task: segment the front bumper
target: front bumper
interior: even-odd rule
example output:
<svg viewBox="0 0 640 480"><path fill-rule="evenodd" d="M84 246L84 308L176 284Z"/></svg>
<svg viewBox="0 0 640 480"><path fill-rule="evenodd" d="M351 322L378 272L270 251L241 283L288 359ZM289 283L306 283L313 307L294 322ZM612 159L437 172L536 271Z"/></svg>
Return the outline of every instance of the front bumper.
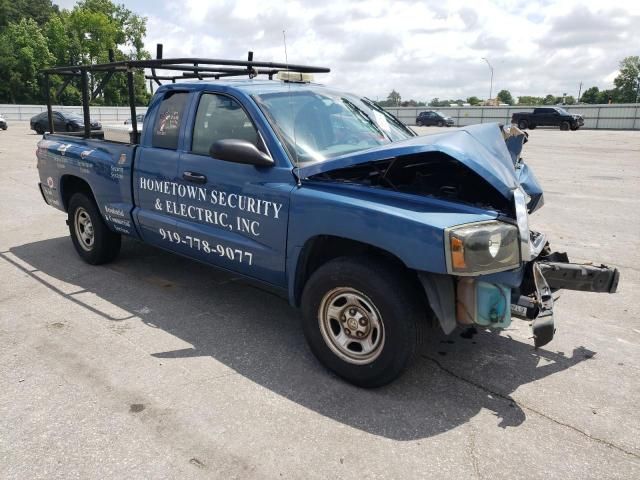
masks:
<svg viewBox="0 0 640 480"><path fill-rule="evenodd" d="M540 347L550 342L554 336L555 330L553 311L554 304L553 293L561 289L574 290L590 292L615 293L619 282L619 270L603 265L598 266L591 264L578 264L570 263L566 253L552 253L539 256L527 266L526 272L520 288L512 290L511 303L511 315L522 319L533 320L532 325L534 345Z"/></svg>

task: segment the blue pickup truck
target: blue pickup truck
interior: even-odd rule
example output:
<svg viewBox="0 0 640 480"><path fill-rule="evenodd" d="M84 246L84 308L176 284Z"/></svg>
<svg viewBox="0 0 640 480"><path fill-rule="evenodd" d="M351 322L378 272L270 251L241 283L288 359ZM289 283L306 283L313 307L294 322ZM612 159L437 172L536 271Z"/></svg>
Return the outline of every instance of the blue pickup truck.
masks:
<svg viewBox="0 0 640 480"><path fill-rule="evenodd" d="M566 254L551 252L545 234L529 230L528 216L544 205L543 194L538 181L519 155L527 136L517 128L486 123L422 137L368 99L309 82L306 76L286 73L279 78L215 79L161 85L151 100L139 140L134 143L109 142L93 132L84 137L62 133L46 133L38 145L39 188L46 203L67 213L71 239L80 258L95 266L116 259L123 235L231 272L283 294L293 306L301 309L304 333L314 354L324 365L352 383L366 387L380 386L398 377L412 361L431 325L449 334L459 327L505 328L513 316L533 321L534 344L541 347L554 337L553 296L558 288L614 293L618 282L618 270L603 266L570 264Z"/></svg>

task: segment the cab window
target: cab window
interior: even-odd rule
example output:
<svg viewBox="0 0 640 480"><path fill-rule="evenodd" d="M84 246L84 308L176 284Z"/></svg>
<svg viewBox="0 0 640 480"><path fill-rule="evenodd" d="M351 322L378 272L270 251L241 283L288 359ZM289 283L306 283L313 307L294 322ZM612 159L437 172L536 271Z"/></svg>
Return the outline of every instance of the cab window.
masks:
<svg viewBox="0 0 640 480"><path fill-rule="evenodd" d="M192 143L192 153L208 155L210 147L215 141L226 139L238 139L245 140L259 147L258 134L252 122L240 104L232 98L224 95L214 94L203 94L199 103L193 130Z"/></svg>
<svg viewBox="0 0 640 480"><path fill-rule="evenodd" d="M170 92L161 102L153 129L152 146L158 148L173 149L177 149L179 136L180 125L184 114L188 93L184 92Z"/></svg>

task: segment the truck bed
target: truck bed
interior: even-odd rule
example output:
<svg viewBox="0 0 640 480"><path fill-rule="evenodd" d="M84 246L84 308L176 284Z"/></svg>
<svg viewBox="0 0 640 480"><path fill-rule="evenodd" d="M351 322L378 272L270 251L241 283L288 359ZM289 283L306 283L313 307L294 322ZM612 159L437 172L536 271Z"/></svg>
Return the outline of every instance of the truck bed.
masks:
<svg viewBox="0 0 640 480"><path fill-rule="evenodd" d="M39 143L37 154L40 179L40 189L45 200L48 204L66 212L69 196L64 189L76 182L84 182L91 191L107 224L113 231L138 237L132 216L134 205L132 186L132 171L137 145L99 139L90 139L55 133L44 135L44 140Z"/></svg>

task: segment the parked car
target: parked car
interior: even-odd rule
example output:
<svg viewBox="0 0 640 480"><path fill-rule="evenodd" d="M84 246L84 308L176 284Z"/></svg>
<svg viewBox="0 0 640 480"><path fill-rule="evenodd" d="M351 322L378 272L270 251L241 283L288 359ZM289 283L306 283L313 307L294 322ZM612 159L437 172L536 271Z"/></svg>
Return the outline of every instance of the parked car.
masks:
<svg viewBox="0 0 640 480"><path fill-rule="evenodd" d="M67 132L76 132L84 130L84 118L76 113L52 111L53 116L54 130L58 132L66 131ZM49 127L47 114L46 110L34 116L30 120L30 128L40 134L48 131ZM91 120L90 126L92 130L100 130L102 127L101 123L93 120Z"/></svg>
<svg viewBox="0 0 640 480"><path fill-rule="evenodd" d="M123 235L225 270L277 292L301 309L304 333L313 353L325 366L349 381L368 388L383 385L400 376L416 355L429 325L439 326L448 335L459 325L499 329L509 327L513 315L531 321L535 346L547 344L555 334L552 291L564 289L614 293L620 273L599 263L572 264L565 253L552 253L546 235L529 229L529 216L544 204L542 188L520 154L527 136L519 129L484 123L437 135L419 136L371 100L304 81L288 65L268 63L267 76L276 68L286 69L281 80L214 80L160 85L150 103L139 145L47 133L37 146L39 188L46 203L66 213L71 240L80 258L90 264L102 264L116 259ZM204 59L158 59L151 66L191 62L215 70ZM134 69L146 63L131 62Z"/></svg>
<svg viewBox="0 0 640 480"><path fill-rule="evenodd" d="M0 114L0 129L5 130L7 130L8 126L8 124L6 120L3 116L4 115Z"/></svg>
<svg viewBox="0 0 640 480"><path fill-rule="evenodd" d="M454 125L454 119L445 115L443 112L437 111L422 111L416 118L416 126L436 126L441 127L445 126L449 127Z"/></svg>
<svg viewBox="0 0 640 480"><path fill-rule="evenodd" d="M562 130L577 130L585 124L582 115L576 114L572 114L560 107L541 107L534 109L532 113L526 112L517 112L512 115L511 124L517 124L520 129L534 129L538 126L554 126L558 127Z"/></svg>
<svg viewBox="0 0 640 480"><path fill-rule="evenodd" d="M144 121L145 115L143 114L137 114L136 116L136 120L138 124L142 124ZM125 125L131 124L131 118L127 118L124 122Z"/></svg>

